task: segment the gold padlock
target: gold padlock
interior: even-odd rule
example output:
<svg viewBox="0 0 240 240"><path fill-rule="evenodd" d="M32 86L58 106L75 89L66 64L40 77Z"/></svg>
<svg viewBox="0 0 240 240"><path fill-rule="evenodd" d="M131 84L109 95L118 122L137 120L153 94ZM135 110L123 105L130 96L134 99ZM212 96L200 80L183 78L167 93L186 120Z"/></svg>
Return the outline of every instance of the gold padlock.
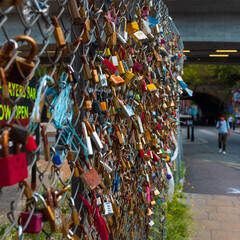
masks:
<svg viewBox="0 0 240 240"><path fill-rule="evenodd" d="M28 36L24 35L20 35L16 37L13 39L17 42L21 42L20 41L29 43L31 46L31 50L28 57L24 58L17 56L11 69L6 73L7 77L6 76L7 81L16 83L20 84L24 84L27 81L31 79L34 73L33 71L32 71L35 65L34 61L33 60L37 53L37 45L34 39Z"/></svg>
<svg viewBox="0 0 240 240"><path fill-rule="evenodd" d="M57 44L57 47L64 47L65 45L65 41L63 33L61 27L59 25L58 20L56 16L54 16L53 19L53 23L55 27L55 29L53 33L55 40Z"/></svg>

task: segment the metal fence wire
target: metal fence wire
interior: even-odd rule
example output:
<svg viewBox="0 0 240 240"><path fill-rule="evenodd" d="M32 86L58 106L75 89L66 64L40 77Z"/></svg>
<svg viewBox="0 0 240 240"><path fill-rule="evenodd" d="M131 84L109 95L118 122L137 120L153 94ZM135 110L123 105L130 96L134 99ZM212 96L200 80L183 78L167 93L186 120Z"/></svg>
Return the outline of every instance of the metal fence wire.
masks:
<svg viewBox="0 0 240 240"><path fill-rule="evenodd" d="M163 220L167 196L172 190L172 186L168 183L173 177L169 168L177 149L174 139L178 134L177 119L180 89L177 77L182 75L182 68L184 57L182 40L168 12L166 5L160 0L109 0L103 1L81 0L18 0L14 1L0 0L0 41L2 46L0 50L0 74L2 92L1 115L1 136L2 156L0 160L0 185L17 191L17 198L11 203L7 215L9 222L1 232L1 239L148 239L152 226L160 227ZM8 144L12 152L9 156ZM28 102L24 108L23 100Z"/></svg>

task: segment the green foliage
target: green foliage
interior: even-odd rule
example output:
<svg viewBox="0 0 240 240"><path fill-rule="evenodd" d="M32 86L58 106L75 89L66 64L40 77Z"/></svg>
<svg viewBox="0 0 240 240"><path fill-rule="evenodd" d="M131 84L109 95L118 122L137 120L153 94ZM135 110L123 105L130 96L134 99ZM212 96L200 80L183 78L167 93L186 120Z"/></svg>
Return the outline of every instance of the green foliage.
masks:
<svg viewBox="0 0 240 240"><path fill-rule="evenodd" d="M189 239L189 236L191 232L191 230L193 219L191 215L190 214L190 208L187 204L183 203L184 195L183 193L179 191L179 186L174 193L173 201L167 205L167 212L166 219L167 217L166 232L167 236L166 237L167 240L185 240Z"/></svg>
<svg viewBox="0 0 240 240"><path fill-rule="evenodd" d="M220 65L209 65L196 64L192 65L185 65L184 69L184 73L183 77L184 81L188 84L190 88L194 89L200 86L212 85L219 86L219 88L225 100L229 100L231 93L232 90L240 88L240 67L238 66Z"/></svg>

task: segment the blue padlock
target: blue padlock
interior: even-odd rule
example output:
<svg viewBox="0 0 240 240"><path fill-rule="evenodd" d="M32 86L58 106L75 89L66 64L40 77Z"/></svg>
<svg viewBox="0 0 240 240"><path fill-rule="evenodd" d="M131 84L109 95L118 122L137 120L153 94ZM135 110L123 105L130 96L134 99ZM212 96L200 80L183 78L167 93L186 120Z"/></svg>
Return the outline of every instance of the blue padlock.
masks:
<svg viewBox="0 0 240 240"><path fill-rule="evenodd" d="M54 155L53 158L54 163L57 165L61 165L62 163L61 159L59 155L56 151L54 147L52 145L50 148Z"/></svg>

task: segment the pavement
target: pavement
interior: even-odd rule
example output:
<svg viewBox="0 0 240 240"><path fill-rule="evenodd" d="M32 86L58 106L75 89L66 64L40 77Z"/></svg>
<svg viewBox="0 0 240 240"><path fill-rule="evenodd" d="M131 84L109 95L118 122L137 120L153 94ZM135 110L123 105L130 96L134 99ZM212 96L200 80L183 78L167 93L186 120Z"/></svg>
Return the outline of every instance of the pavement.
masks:
<svg viewBox="0 0 240 240"><path fill-rule="evenodd" d="M232 131L231 135L228 139L227 146L227 155L218 152L217 139L218 131L212 127L195 127L195 141L191 142L187 137L187 132L185 128L182 129L184 158L186 163L186 177L184 187L184 191L187 197L186 201L190 206L195 221L194 228L194 233L191 237L191 240L240 240L240 156L240 149L239 145L240 139L240 133L239 129Z"/></svg>

